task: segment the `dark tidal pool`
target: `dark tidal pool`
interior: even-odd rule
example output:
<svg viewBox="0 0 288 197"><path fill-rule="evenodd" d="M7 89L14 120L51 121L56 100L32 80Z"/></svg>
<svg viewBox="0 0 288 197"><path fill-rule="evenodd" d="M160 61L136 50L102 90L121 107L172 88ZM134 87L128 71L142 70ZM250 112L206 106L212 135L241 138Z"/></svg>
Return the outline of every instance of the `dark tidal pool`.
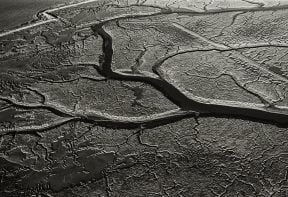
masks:
<svg viewBox="0 0 288 197"><path fill-rule="evenodd" d="M37 12L56 6L67 3L72 2L74 1L72 0L0 0L0 31L4 31L5 30L14 28L33 19L33 15L37 14Z"/></svg>

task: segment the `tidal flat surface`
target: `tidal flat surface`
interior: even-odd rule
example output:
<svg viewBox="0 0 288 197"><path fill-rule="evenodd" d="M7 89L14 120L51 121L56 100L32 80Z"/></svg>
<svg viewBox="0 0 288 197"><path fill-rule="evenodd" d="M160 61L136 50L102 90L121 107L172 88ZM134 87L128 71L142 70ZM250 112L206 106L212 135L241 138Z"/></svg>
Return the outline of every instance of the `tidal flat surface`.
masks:
<svg viewBox="0 0 288 197"><path fill-rule="evenodd" d="M54 197L161 197L284 197L288 196L288 28L288 2L268 0L159 0L128 0L52 1L0 1L0 28L5 31L0 32L0 197L28 197L33 196Z"/></svg>

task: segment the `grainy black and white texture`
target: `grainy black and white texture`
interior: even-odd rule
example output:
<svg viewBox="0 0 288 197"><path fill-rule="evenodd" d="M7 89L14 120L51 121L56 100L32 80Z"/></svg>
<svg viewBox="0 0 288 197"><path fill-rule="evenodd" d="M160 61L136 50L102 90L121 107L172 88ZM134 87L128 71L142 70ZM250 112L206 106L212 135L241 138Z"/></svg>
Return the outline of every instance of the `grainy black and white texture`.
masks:
<svg viewBox="0 0 288 197"><path fill-rule="evenodd" d="M1 14L0 31L0 197L28 196L47 197L181 197L288 197L288 1L256 0L106 0L75 1L61 0L14 1L0 0Z"/></svg>

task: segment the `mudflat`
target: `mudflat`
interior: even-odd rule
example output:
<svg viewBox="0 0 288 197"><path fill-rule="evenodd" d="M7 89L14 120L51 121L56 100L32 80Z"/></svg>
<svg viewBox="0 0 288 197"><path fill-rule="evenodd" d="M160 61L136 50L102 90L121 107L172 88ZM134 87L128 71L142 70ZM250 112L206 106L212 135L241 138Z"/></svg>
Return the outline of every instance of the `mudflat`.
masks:
<svg viewBox="0 0 288 197"><path fill-rule="evenodd" d="M288 13L288 1L258 0L92 0L65 5L64 1L30 1L2 1L1 11L3 27L6 31L0 33L0 197L11 197L187 197L288 197ZM36 20L31 21L32 16L37 13Z"/></svg>

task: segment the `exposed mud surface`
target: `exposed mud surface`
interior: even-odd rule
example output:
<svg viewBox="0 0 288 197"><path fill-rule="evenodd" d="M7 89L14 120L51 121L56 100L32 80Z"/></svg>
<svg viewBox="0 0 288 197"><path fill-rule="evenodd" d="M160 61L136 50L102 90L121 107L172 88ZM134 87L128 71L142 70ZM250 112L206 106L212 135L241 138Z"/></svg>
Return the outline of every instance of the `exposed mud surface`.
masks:
<svg viewBox="0 0 288 197"><path fill-rule="evenodd" d="M11 26L3 25L0 37L0 197L29 196L81 197L88 196L120 197L149 196L217 196L222 197L247 196L280 197L288 196L288 69L287 65L288 43L288 5L287 1L245 0L203 0L199 1L161 0L100 0L61 2L55 0L35 3L22 2L23 9L6 2L7 10L1 14L14 18L11 9L19 10L20 15L30 9L37 11L33 20L28 19L31 15L25 15L20 21L11 21Z"/></svg>

